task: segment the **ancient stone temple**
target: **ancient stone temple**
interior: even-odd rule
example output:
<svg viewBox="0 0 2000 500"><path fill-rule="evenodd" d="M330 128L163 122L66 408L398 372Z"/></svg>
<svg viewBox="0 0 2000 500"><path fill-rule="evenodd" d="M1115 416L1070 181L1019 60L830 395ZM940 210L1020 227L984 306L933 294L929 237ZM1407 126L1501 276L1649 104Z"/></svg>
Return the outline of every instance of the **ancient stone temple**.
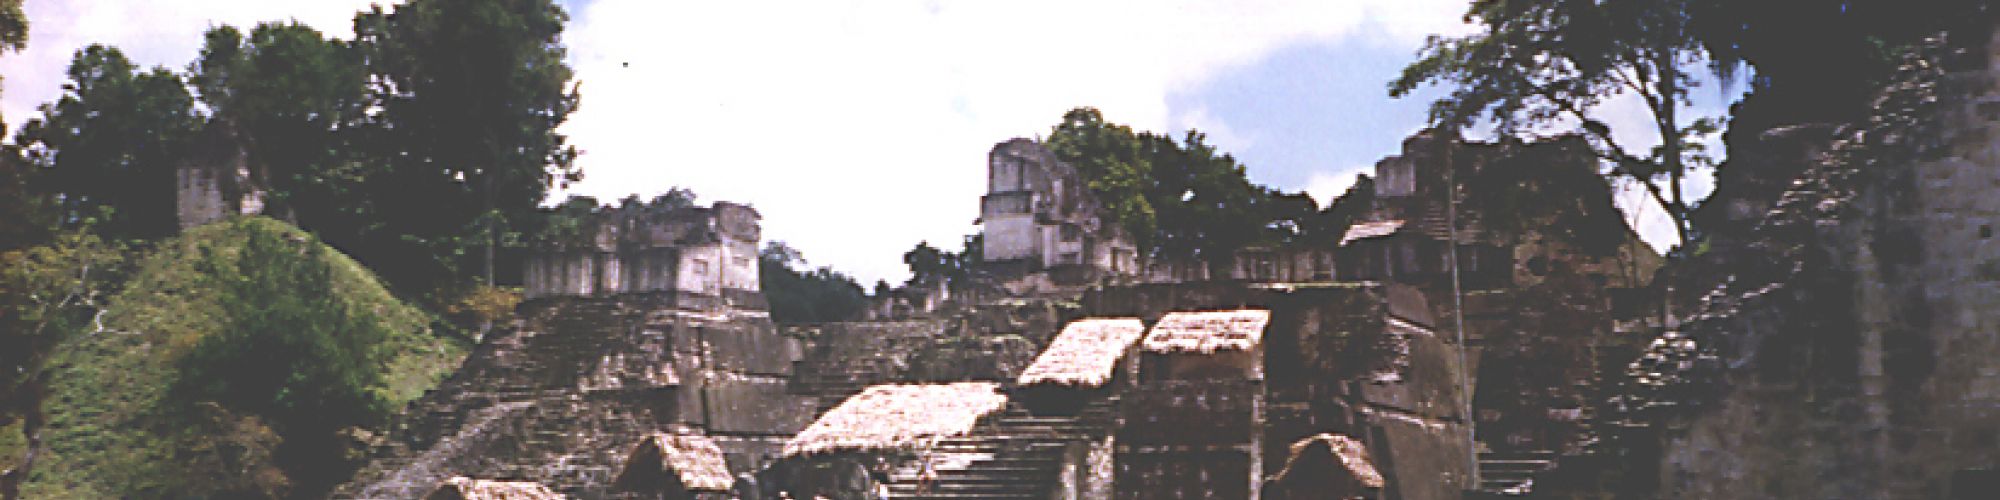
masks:
<svg viewBox="0 0 2000 500"><path fill-rule="evenodd" d="M1773 140L1772 152L1820 153L1750 225L1713 242L1723 262L1681 324L1658 336L1631 369L1631 389L1614 400L1626 432L1611 450L1629 458L1622 472L1570 478L1565 492L1587 497L1605 491L1665 498L1989 498L2000 489L2000 293L2000 197L1993 194L2000 181L2000 37L1990 16L1932 40L1908 56L1877 100L1872 119L1824 137L1826 146L1797 147Z"/></svg>
<svg viewBox="0 0 2000 500"><path fill-rule="evenodd" d="M756 213L747 206L719 203L714 206L657 213L606 210L593 220L595 231L585 246L542 248L526 265L531 298L519 307L517 323L486 338L453 376L406 411L356 479L335 492L341 498L415 498L451 476L537 482L573 497L711 495L730 488L733 476L758 469L813 418L814 399L788 392L794 365L804 350L798 339L779 333L764 311L755 272ZM655 465L651 471L632 470L634 457ZM627 480L615 481L622 468Z"/></svg>
<svg viewBox="0 0 2000 500"><path fill-rule="evenodd" d="M988 156L988 190L981 200L982 254L993 273L1009 277L1007 288L1017 294L1064 288L1073 290L1108 276L1122 276L1138 274L1138 253L1128 236L1105 217L1104 208L1077 172L1036 141L1018 138L997 144Z"/></svg>
<svg viewBox="0 0 2000 500"><path fill-rule="evenodd" d="M712 206L659 210L637 207L600 211L585 222L585 241L537 248L526 261L524 294L529 298L556 296L612 296L622 294L661 294L694 308L720 309L731 306L761 309L758 268L759 214L749 206L719 201Z"/></svg>
<svg viewBox="0 0 2000 500"><path fill-rule="evenodd" d="M261 180L253 171L248 152L230 125L220 121L204 128L193 143L190 156L175 167L176 189L175 207L179 230L210 223L230 215L262 213L263 195Z"/></svg>

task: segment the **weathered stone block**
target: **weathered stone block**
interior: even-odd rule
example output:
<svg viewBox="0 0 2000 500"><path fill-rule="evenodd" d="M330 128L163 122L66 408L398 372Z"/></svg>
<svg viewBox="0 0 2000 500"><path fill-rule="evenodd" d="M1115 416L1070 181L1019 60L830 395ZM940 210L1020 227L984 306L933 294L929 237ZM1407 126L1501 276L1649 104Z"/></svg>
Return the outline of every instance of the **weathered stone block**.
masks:
<svg viewBox="0 0 2000 500"><path fill-rule="evenodd" d="M785 380L771 377L745 376L719 372L715 377L709 380L703 392L706 400L707 426L712 432L723 433L777 435L795 434L809 424L814 416L815 407L810 400L785 393Z"/></svg>

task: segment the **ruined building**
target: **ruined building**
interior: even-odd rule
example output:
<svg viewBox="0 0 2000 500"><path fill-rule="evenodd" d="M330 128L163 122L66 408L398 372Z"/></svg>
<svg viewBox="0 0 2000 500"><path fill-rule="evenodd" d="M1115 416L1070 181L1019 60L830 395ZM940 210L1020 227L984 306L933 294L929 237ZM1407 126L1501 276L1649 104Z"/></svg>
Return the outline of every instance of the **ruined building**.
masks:
<svg viewBox="0 0 2000 500"><path fill-rule="evenodd" d="M749 206L719 201L712 206L657 210L643 207L599 212L584 222L583 244L565 243L536 248L526 261L524 293L528 299L562 296L607 297L623 294L656 294L693 309L762 309L758 274L759 214Z"/></svg>
<svg viewBox="0 0 2000 500"><path fill-rule="evenodd" d="M543 248L528 260L527 287L531 298L520 307L516 324L486 338L453 376L406 411L357 477L334 494L342 498L416 498L449 477L536 481L572 497L612 497L614 485L665 488L664 470L627 471L631 456L687 468L672 475L680 490L714 493L726 471L754 471L813 418L814 400L787 392L793 365L803 354L799 340L779 333L763 310L754 263L758 232L756 213L745 205L721 204L655 213L646 209L604 209L586 221L584 245ZM654 439L650 453L640 442Z"/></svg>
<svg viewBox="0 0 2000 500"><path fill-rule="evenodd" d="M175 167L176 191L175 206L178 228L182 230L220 220L230 215L262 213L264 207L261 175L254 173L249 155L231 126L218 122L207 127L196 137L190 156Z"/></svg>
<svg viewBox="0 0 2000 500"><path fill-rule="evenodd" d="M1127 234L1105 217L1104 208L1074 169L1036 141L1018 138L997 144L988 155L988 191L981 199L980 223L983 227L981 252L991 273L1004 277L1006 290L1016 295L1077 290L1108 277L1135 275L1139 272L1137 251Z"/></svg>
<svg viewBox="0 0 2000 500"><path fill-rule="evenodd" d="M602 209L577 220L577 235L539 246L527 256L521 320L487 339L449 381L414 405L375 450L368 466L336 495L345 498L413 498L454 477L531 482L579 498L1063 498L1342 498L1451 499L1470 491L1517 490L1554 459L1522 459L1568 452L1593 434L1575 423L1595 369L1518 377L1520 368L1592 362L1617 329L1611 290L1639 288L1646 250L1610 212L1608 188L1564 142L1477 144L1425 133L1377 168L1378 183L1343 242L1239 250L1233 267L1180 272L1141 268L1136 249L1104 212L1077 173L1032 140L1004 141L988 155L989 192L982 199L984 278L998 285L969 295L934 281L910 298L877 315L899 319L775 327L765 314L756 273L757 213L746 206ZM1524 199L1582 200L1553 207L1520 203ZM1451 286L1455 250L1461 287Z"/></svg>
<svg viewBox="0 0 2000 500"><path fill-rule="evenodd" d="M852 498L884 490L896 498L1319 498L1295 485L1304 473L1266 493L1273 477L1315 440L1339 435L1349 456L1369 464L1340 467L1358 496L1424 499L1457 498L1471 480L1457 349L1437 334L1419 297L1366 284L1291 287L1217 283L1106 287L1085 296L1084 317L1067 323L1019 377L955 383L881 383L839 403L786 446L785 455L757 479L769 486L757 497Z"/></svg>
<svg viewBox="0 0 2000 500"><path fill-rule="evenodd" d="M1621 471L1567 478L1565 492L1587 497L1605 492L1667 498L1990 498L2000 487L2000 301L2000 251L1993 228L2000 223L2000 89L2000 31L1989 13L1972 25L1928 42L1904 60L1899 73L1877 100L1872 119L1820 137L1824 145L1796 145L1809 137L1767 136L1768 154L1742 155L1746 159L1781 157L1787 152L1810 156L1783 160L1807 166L1746 225L1711 242L1719 265L1706 278L1701 299L1676 316L1686 320L1657 337L1631 369L1631 389L1614 399L1625 434L1607 451L1626 458Z"/></svg>

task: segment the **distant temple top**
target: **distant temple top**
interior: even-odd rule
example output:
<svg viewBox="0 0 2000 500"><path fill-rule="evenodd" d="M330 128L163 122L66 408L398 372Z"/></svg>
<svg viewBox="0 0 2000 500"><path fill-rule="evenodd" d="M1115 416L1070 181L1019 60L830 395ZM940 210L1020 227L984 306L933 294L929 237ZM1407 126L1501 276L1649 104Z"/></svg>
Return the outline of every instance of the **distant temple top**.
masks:
<svg viewBox="0 0 2000 500"><path fill-rule="evenodd" d="M530 298L554 296L599 296L626 293L665 293L684 299L719 299L730 305L762 304L757 298L760 288L757 262L761 217L751 206L719 201L710 207L652 208L641 206L603 209L590 214L579 223L578 244L550 244L534 249L526 260L524 276L525 294Z"/></svg>

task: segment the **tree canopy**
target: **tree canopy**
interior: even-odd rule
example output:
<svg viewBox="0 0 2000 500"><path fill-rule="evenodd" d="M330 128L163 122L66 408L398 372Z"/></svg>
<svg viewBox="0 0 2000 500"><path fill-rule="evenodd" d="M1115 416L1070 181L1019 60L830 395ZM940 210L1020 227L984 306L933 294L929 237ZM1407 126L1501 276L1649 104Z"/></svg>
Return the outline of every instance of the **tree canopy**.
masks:
<svg viewBox="0 0 2000 500"><path fill-rule="evenodd" d="M362 138L358 132L370 104L367 69L359 51L348 43L327 39L320 32L295 22L261 23L246 37L234 27L225 25L208 30L200 58L191 66L189 80L212 115L207 127L221 127L238 139L268 191L266 212L296 221L337 242L356 245L369 224L364 219L368 203L358 181L369 174L369 158L359 154Z"/></svg>
<svg viewBox="0 0 2000 500"><path fill-rule="evenodd" d="M1249 182L1245 166L1206 142L1206 135L1191 129L1178 139L1149 132L1134 132L1131 127L1106 121L1097 109L1084 107L1068 111L1045 142L1058 158L1074 167L1104 204L1110 218L1131 235L1145 257L1221 263L1232 257L1235 250L1251 245L1287 243L1310 236L1315 203L1303 193L1289 194Z"/></svg>
<svg viewBox="0 0 2000 500"><path fill-rule="evenodd" d="M1698 138L1721 131L1720 117L1689 117L1690 92L1701 84L1688 69L1704 62L1706 54L1692 35L1697 0L1480 0L1473 2L1465 17L1479 27L1479 32L1459 38L1432 37L1412 64L1390 86L1391 96L1404 97L1425 84L1444 84L1453 90L1431 106L1431 124L1454 129L1488 118L1504 134L1528 133L1538 127L1575 126L1592 143L1598 155L1613 165L1611 173L1636 179L1671 218L1683 245L1688 240L1691 205L1683 186L1690 169L1712 166L1712 159ZM1619 143L1610 125L1591 112L1611 99L1629 95L1641 100L1651 114L1648 135L1660 143L1649 151L1638 151Z"/></svg>
<svg viewBox="0 0 2000 500"><path fill-rule="evenodd" d="M803 254L782 241L768 241L760 253L759 264L761 287L768 303L772 320L781 323L808 323L857 320L869 306L865 290L853 278L828 267L810 268Z"/></svg>
<svg viewBox="0 0 2000 500"><path fill-rule="evenodd" d="M573 161L578 153L557 130L579 103L561 37L568 14L551 0L414 0L386 13L378 6L356 18L356 35L377 78L374 90L382 108L379 132L390 137L392 174L370 187L386 210L399 216L385 220L393 234L456 251L482 246L486 252L478 261L487 282L494 280L495 250L515 223L532 214L552 186L580 178Z"/></svg>
<svg viewBox="0 0 2000 500"><path fill-rule="evenodd" d="M37 192L50 197L55 206L54 223L66 227L90 226L112 237L151 238L170 234L176 227L174 197L175 169L202 122L182 77L164 68L140 70L116 48L93 44L78 52L68 71L69 81L61 98L40 108L44 116L27 121L15 138L30 169L38 171L31 179Z"/></svg>
<svg viewBox="0 0 2000 500"><path fill-rule="evenodd" d="M1893 67L1893 56L1911 43L1937 32L1985 6L1977 0L1818 0L1798 2L1751 2L1727 0L1476 0L1465 14L1479 31L1459 38L1432 37L1404 72L1388 85L1392 96L1403 97L1428 84L1450 88L1449 95L1432 103L1431 124L1451 128L1491 122L1504 136L1567 128L1584 135L1614 175L1636 179L1672 219L1682 244L1690 241L1693 204L1684 186L1691 170L1714 166L1716 158L1701 139L1723 131L1725 121L1736 121L1729 134L1754 136L1780 124L1814 122L1845 123L1865 117L1870 97ZM1612 126L1592 111L1621 95L1639 100L1651 114L1643 134L1659 144L1646 151L1617 142ZM1727 116L1690 116L1691 92L1705 84L1728 83L1750 74L1749 96Z"/></svg>

